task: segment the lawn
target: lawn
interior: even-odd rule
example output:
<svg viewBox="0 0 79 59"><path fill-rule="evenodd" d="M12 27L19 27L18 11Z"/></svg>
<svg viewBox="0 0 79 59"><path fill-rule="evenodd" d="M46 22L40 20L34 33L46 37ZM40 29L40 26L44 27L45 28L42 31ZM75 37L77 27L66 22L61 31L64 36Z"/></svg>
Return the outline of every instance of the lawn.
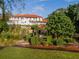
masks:
<svg viewBox="0 0 79 59"><path fill-rule="evenodd" d="M79 53L71 52L58 51L54 50L46 50L34 49L24 48L10 47L6 47L8 48L1 49L0 52L0 59L78 59L79 57Z"/></svg>

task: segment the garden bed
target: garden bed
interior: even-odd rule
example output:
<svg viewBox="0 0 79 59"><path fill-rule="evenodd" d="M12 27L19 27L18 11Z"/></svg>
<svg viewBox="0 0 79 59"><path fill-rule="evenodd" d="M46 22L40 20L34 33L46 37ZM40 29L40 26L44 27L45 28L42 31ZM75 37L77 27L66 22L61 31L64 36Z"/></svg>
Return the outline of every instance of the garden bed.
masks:
<svg viewBox="0 0 79 59"><path fill-rule="evenodd" d="M72 43L60 46L52 45L45 46L43 45L32 45L25 43L27 42L22 41L21 42L16 44L15 46L14 44L14 47L18 47L27 48L39 49L52 50L57 50L66 51L79 52L79 45L78 44L74 44Z"/></svg>
<svg viewBox="0 0 79 59"><path fill-rule="evenodd" d="M79 52L79 45L64 45L60 46L52 45L47 46L39 45L23 45L25 46L21 45L16 45L12 46L15 47L28 48L36 49L49 50L55 50L66 51L75 52ZM1 46L0 49L4 48L5 47Z"/></svg>
<svg viewBox="0 0 79 59"><path fill-rule="evenodd" d="M31 45L26 47L36 49L42 49L51 50L55 50L66 51L75 52L79 52L79 46L72 46L74 45L70 46L59 46L51 45L53 46L48 46L36 45Z"/></svg>

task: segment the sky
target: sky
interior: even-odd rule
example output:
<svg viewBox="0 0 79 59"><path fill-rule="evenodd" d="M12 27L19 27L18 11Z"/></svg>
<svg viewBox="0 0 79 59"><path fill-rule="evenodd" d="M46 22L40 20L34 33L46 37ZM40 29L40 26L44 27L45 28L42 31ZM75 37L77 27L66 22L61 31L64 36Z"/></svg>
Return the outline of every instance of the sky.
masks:
<svg viewBox="0 0 79 59"><path fill-rule="evenodd" d="M17 9L13 10L13 13L16 14L36 14L41 16L45 18L51 13L57 9L62 8L66 8L71 4L78 3L79 1L79 0L24 0L25 4L24 9L20 10Z"/></svg>

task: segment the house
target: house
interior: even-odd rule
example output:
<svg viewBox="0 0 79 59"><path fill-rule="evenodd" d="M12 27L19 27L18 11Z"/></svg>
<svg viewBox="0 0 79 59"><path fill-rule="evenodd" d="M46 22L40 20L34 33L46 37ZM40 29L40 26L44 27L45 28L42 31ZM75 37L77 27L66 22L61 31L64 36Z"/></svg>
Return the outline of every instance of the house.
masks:
<svg viewBox="0 0 79 59"><path fill-rule="evenodd" d="M42 25L46 25L47 21L48 20L43 18L43 17L33 14L18 14L14 16L12 16L10 17L8 22L6 22L10 25L14 25L12 24L17 25L40 25L38 26Z"/></svg>

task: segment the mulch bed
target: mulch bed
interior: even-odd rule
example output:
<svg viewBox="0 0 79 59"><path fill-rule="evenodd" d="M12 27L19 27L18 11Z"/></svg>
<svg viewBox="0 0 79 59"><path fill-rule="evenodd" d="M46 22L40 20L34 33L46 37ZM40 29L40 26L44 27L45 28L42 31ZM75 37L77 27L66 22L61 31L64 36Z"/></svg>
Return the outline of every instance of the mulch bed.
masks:
<svg viewBox="0 0 79 59"><path fill-rule="evenodd" d="M55 50L66 51L75 52L79 52L79 46L57 46L51 45L53 46L48 46L36 45L30 45L28 46L27 47L27 48L40 49L51 50Z"/></svg>
<svg viewBox="0 0 79 59"><path fill-rule="evenodd" d="M69 44L61 46L51 45L47 46L41 45L16 45L12 47L18 47L27 48L38 49L51 50L55 50L66 51L75 52L79 52L79 45L72 44ZM2 46L1 48L3 48Z"/></svg>
<svg viewBox="0 0 79 59"><path fill-rule="evenodd" d="M79 44L70 43L62 46L51 45L47 46L41 45L33 45L27 44L28 42L27 43L23 40L19 40L21 41L17 41L17 45L16 43L14 47L18 47L27 48L40 49L53 50L57 50L66 51L79 52Z"/></svg>

